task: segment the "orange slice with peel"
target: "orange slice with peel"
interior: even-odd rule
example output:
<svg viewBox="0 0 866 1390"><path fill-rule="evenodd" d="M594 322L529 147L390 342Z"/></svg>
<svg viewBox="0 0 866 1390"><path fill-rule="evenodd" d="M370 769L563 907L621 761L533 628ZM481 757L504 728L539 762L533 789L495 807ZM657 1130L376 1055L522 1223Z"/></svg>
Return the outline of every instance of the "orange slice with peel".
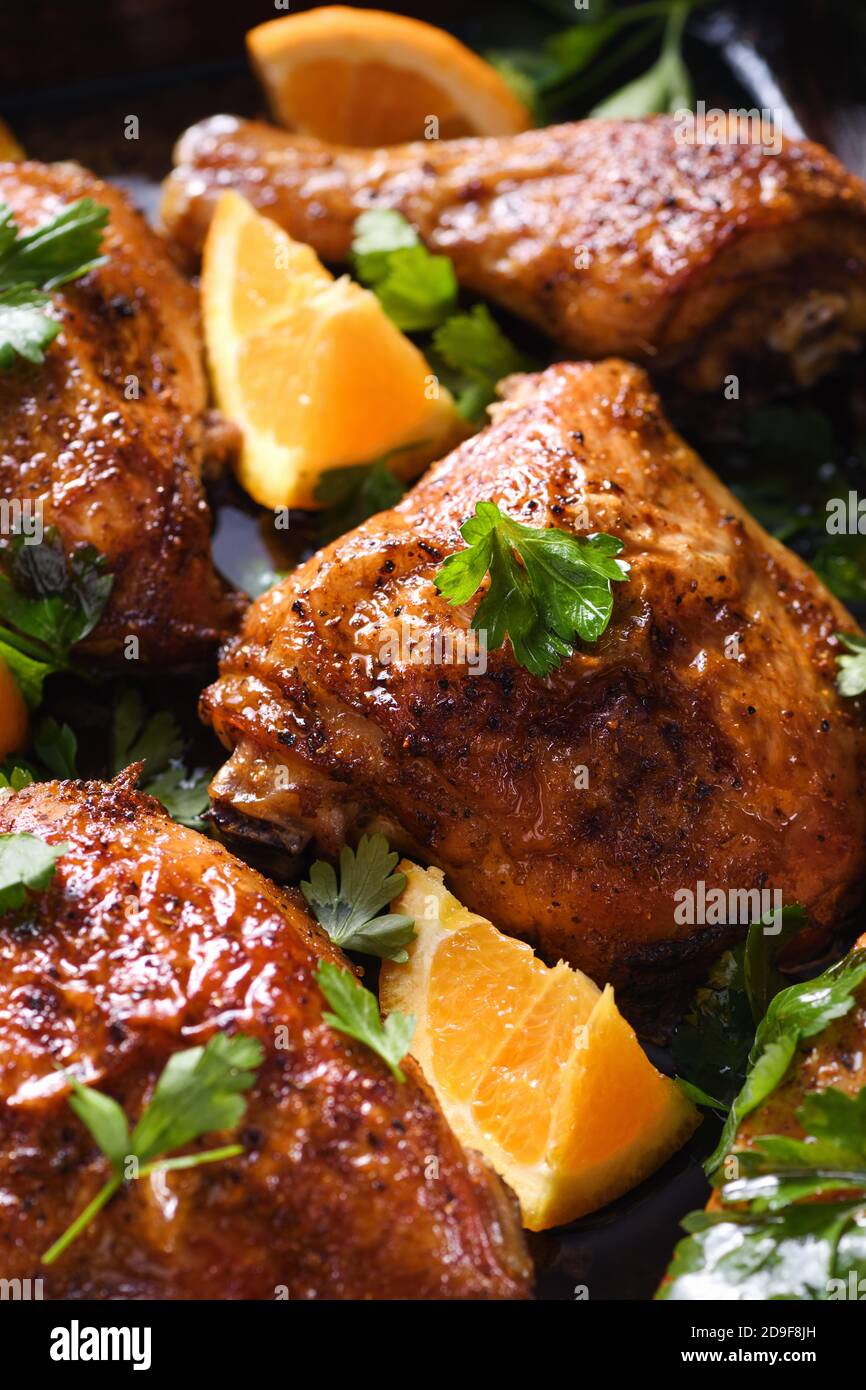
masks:
<svg viewBox="0 0 866 1390"><path fill-rule="evenodd" d="M333 143L363 146L394 144L424 138L450 138L466 135L508 135L531 127L531 114L493 67L445 31L416 19L381 11L329 5L296 15L285 15L254 28L247 36L248 51L276 119L287 128Z"/></svg>
<svg viewBox="0 0 866 1390"><path fill-rule="evenodd" d="M337 467L371 462L388 454L395 474L408 479L466 435L466 427L448 391L439 385L422 353L389 319L374 295L345 276L335 280L310 247L295 240L231 190L220 197L207 237L202 266L202 298L206 345L216 401L223 413L241 428L243 443L237 471L242 487L264 507L316 507L315 489L322 473Z"/></svg>
<svg viewBox="0 0 866 1390"><path fill-rule="evenodd" d="M391 909L414 918L417 935L405 966L384 961L380 979L380 1001L385 1012L401 1009L417 1019L412 1051L462 1143L483 1153L519 1196L525 1226L537 1231L565 1223L599 1208L642 1181L684 1143L699 1123L698 1111L673 1082L655 1069L616 1006L610 985L601 991L588 977L562 963L549 969L526 944L502 935L489 922L463 908L445 888L441 871L400 863L408 884Z"/></svg>

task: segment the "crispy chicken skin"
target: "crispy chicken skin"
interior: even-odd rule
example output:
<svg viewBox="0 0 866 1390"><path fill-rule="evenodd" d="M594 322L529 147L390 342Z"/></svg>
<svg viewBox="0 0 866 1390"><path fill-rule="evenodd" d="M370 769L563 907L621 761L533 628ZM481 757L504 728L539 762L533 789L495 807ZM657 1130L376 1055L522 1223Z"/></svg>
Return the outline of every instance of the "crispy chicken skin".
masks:
<svg viewBox="0 0 866 1390"><path fill-rule="evenodd" d="M331 262L347 260L356 215L370 207L397 208L416 226L428 247L452 257L461 284L533 323L573 356L596 358L614 353L674 374L688 388L713 391L742 359L758 359L750 374L811 382L866 336L866 187L825 150L814 143L786 140L779 154L757 144L682 144L673 117L567 124L500 138L432 141L372 151L330 147L262 124L219 115L190 128L177 144L175 169L165 185L161 217L174 238L194 252L200 249L217 196L231 186Z"/></svg>
<svg viewBox="0 0 866 1390"><path fill-rule="evenodd" d="M397 505L326 548L250 607L241 634L224 650L220 678L202 696L202 712L234 754L211 785L217 809L296 850L310 836L327 855L374 825L408 856L439 865L461 902L538 947L548 962L563 957L599 982L614 981L626 1010L639 1021L672 1011L740 926L677 924L678 890L779 888L786 903L803 903L822 932L861 894L866 868L863 701L842 701L835 689L835 631L853 628L853 619L800 560L766 534L667 423L643 370L620 361L596 364L563 364L509 381L494 423L443 460ZM615 585L612 623L597 645L582 645L547 681L515 665L509 644L491 654L484 675L460 651L478 598L454 610L433 587L443 557L463 546L458 529L480 499L492 499L522 523L620 536L631 571L629 582ZM414 664L395 657L394 637L412 631L429 642ZM448 635L461 664L434 664L433 634Z"/></svg>
<svg viewBox="0 0 866 1390"><path fill-rule="evenodd" d="M21 228L27 230L54 216L61 206L87 196L111 209L103 244L108 263L53 293L54 312L62 315L63 331L48 350L44 365L21 364L0 374L0 498L43 502L45 525L57 525L68 551L89 542L103 554L115 579L109 605L86 647L98 659L122 661L124 638L138 635L141 660L155 666L196 666L237 623L240 602L215 572L210 555L211 518L201 483L202 467L212 448L205 416L207 398L196 293L171 262L162 243L118 191L73 164L0 163L0 200L9 203Z"/></svg>
<svg viewBox="0 0 866 1390"><path fill-rule="evenodd" d="M155 801L134 792L135 767L111 783L52 783L33 786L0 802L0 833L27 832L67 845L50 887L19 912L0 918L0 1271L4 1278L43 1276L47 1298L320 1298L506 1298L527 1296L531 1274L514 1203L506 1189L476 1155L464 1154L411 1061L401 1086L374 1054L322 1022L323 999L313 976L319 959L345 962L300 906L300 896L283 893L212 841L174 824ZM134 1123L172 1051L204 1042L218 1028L260 1038L266 1052L237 1138L246 1152L237 1158L128 1184L53 1267L40 1267L40 1256L103 1185L108 1164L69 1107L61 1067L116 1097Z"/></svg>

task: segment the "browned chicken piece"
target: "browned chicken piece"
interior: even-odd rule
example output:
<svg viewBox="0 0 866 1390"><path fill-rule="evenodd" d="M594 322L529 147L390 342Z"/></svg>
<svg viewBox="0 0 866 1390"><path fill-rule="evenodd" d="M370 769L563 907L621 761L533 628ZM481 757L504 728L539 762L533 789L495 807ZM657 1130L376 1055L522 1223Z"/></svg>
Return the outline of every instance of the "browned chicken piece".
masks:
<svg viewBox="0 0 866 1390"><path fill-rule="evenodd" d="M507 1298L527 1296L531 1273L512 1195L476 1154L464 1154L411 1060L402 1085L373 1053L323 1022L324 1001L314 977L320 959L347 964L302 908L300 895L282 892L216 844L173 823L154 800L133 791L136 767L110 783L52 783L32 786L0 802L0 834L26 832L69 847L57 862L52 886L0 920L0 1271L4 1278L44 1277L46 1298ZM70 1091L60 1068L114 1096L134 1124L168 1058L179 1049L202 1044L219 1029L259 1038L265 1052L240 1130L230 1137L244 1146L244 1156L128 1183L50 1269L39 1258L92 1199L110 1173L107 1162L66 1102ZM209 1135L197 1147L214 1148Z"/></svg>
<svg viewBox="0 0 866 1390"><path fill-rule="evenodd" d="M91 655L110 661L123 661L125 638L138 636L140 660L156 666L188 667L201 663L238 622L240 602L214 570L210 550L211 518L201 483L203 465L214 447L223 447L206 419L207 396L196 293L170 260L164 245L119 192L74 164L0 163L0 200L9 204L21 229L29 230L54 216L62 206L88 196L111 210L103 242L107 263L51 295L64 326L40 367L24 363L0 374L0 499L42 503L45 526L56 525L68 552L87 542L104 555L115 582L108 606L86 646Z"/></svg>
<svg viewBox="0 0 866 1390"><path fill-rule="evenodd" d="M218 194L231 186L331 262L348 259L354 219L368 207L397 208L413 223L430 249L452 257L461 285L529 320L574 356L596 358L615 353L674 374L684 386L699 390L715 390L730 370L748 359L759 359L751 375L788 376L811 383L866 335L866 187L819 145L787 139L777 155L757 144L681 144L671 116L631 121L585 121L498 138L423 142L373 151L331 147L257 123L219 115L188 129L176 149L177 166L165 185L162 216L172 235L193 251L199 250Z"/></svg>
<svg viewBox="0 0 866 1390"><path fill-rule="evenodd" d="M460 901L537 946L549 963L563 957L600 982L613 980L630 1015L641 1021L672 1010L742 926L678 924L681 889L779 889L786 904L802 903L822 932L860 896L866 873L865 739L862 701L843 701L834 689L836 631L854 628L853 619L797 557L769 537L667 423L644 372L621 361L562 365L509 381L494 423L433 468L394 510L382 513L320 552L254 604L223 656L220 679L203 694L202 712L234 754L212 783L212 795L227 824L297 849L309 838L328 856L374 826L410 857L441 866ZM597 645L581 645L548 680L537 679L515 663L509 643L491 654L485 674L465 639L478 598L455 610L437 592L433 580L445 556L463 547L458 529L480 499L493 500L520 523L621 537L631 578L614 586L613 620ZM417 640L412 661L403 636Z"/></svg>

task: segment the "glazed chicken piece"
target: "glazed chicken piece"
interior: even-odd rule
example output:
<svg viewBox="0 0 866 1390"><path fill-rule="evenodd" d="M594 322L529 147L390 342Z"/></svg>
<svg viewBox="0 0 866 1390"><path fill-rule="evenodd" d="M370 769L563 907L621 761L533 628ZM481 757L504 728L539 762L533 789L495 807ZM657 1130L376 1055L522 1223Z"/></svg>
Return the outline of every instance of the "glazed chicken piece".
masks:
<svg viewBox="0 0 866 1390"><path fill-rule="evenodd" d="M0 920L0 1277L44 1277L47 1298L298 1299L323 1298L511 1298L528 1294L530 1271L512 1195L476 1154L464 1154L411 1060L402 1085L372 1052L326 1025L315 971L320 960L347 964L304 911L300 895L283 893L212 841L172 823L157 802L134 792L137 767L110 783L36 784L0 803L0 834L26 832L67 846L49 888ZM39 1258L107 1179L107 1162L66 1102L70 1091L60 1068L114 1096L134 1124L172 1052L203 1043L219 1029L257 1037L266 1052L234 1141L243 1144L244 1156L128 1183L50 1269ZM213 1135L197 1146L214 1148Z"/></svg>
<svg viewBox="0 0 866 1390"><path fill-rule="evenodd" d="M843 701L835 690L835 632L854 628L853 619L797 557L769 537L669 426L643 370L616 360L597 364L562 364L509 382L492 424L433 468L400 503L324 549L251 606L240 634L224 651L220 677L202 698L202 712L234 754L211 785L217 811L227 826L298 850L309 838L327 856L375 826L409 857L440 866L458 898L508 932L531 941L550 964L563 957L601 984L611 979L628 1016L641 1023L673 1011L726 943L745 933L745 926L677 922L678 890L707 888L781 890L784 903L804 905L822 933L860 896L866 873L865 738L862 701ZM465 640L479 597L455 610L433 583L444 557L463 547L458 528L484 498L525 524L620 537L631 578L614 586L614 616L597 645L582 645L545 681L515 664L509 643L489 654L485 673Z"/></svg>
<svg viewBox="0 0 866 1390"><path fill-rule="evenodd" d="M330 262L347 261L357 214L370 207L397 208L415 225L429 249L452 257L461 285L527 319L573 356L597 358L616 353L676 375L681 385L713 391L741 360L757 358L751 376L784 377L811 383L866 335L866 188L822 147L787 139L778 154L759 144L682 144L673 117L568 124L501 138L430 141L373 151L330 147L256 123L220 115L190 128L176 147L176 168L166 183L161 216L174 238L194 252L200 249L219 192L231 186Z"/></svg>
<svg viewBox="0 0 866 1390"><path fill-rule="evenodd" d="M88 196L111 210L102 245L108 262L52 294L54 312L61 315L64 327L40 366L21 363L0 374L0 499L43 503L44 526L56 525L68 552L87 542L104 555L115 582L108 606L85 647L95 658L123 661L125 638L138 636L140 660L155 666L187 667L200 664L237 623L241 603L214 570L210 550L211 518L201 481L204 464L227 446L228 430L209 424L196 292L170 261L164 245L118 191L73 164L0 163L0 202L9 203L20 227L26 231L52 218L62 206Z"/></svg>

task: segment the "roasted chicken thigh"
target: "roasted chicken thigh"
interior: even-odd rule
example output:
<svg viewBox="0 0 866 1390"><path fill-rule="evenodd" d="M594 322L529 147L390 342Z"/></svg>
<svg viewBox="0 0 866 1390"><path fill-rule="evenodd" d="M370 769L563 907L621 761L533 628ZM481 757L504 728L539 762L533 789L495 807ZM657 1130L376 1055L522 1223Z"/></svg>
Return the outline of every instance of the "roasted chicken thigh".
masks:
<svg viewBox="0 0 866 1390"><path fill-rule="evenodd" d="M355 217L370 207L399 209L414 225L429 248L452 257L461 284L533 323L573 356L597 358L614 353L674 374L689 389L714 390L738 363L757 358L750 374L789 377L808 384L863 341L866 330L866 187L818 144L794 140L740 143L740 125L724 144L688 143L673 117L567 124L499 138L428 141L373 151L331 147L257 123L219 115L190 128L177 145L175 170L166 183L161 216L174 238L195 252L200 249L219 192L231 186L330 262L347 261Z"/></svg>
<svg viewBox="0 0 866 1390"><path fill-rule="evenodd" d="M110 218L102 241L106 263L53 293L53 310L64 326L40 366L23 363L0 373L0 499L41 505L45 526L56 525L68 552L85 543L97 547L115 580L108 606L86 645L90 655L110 662L122 661L127 637L138 638L138 659L152 666L188 667L201 663L237 623L240 602L214 570L210 550L211 517L201 482L204 464L227 445L228 428L209 421L196 292L172 263L163 244L119 192L74 164L0 163L0 201L9 204L20 227L28 231L53 217L64 206L86 196L109 208Z"/></svg>
<svg viewBox="0 0 866 1390"><path fill-rule="evenodd" d="M779 891L785 904L801 903L822 933L858 898L866 875L865 737L862 701L843 700L835 689L835 632L854 628L853 620L801 560L768 536L669 425L642 369L614 360L596 364L563 364L508 382L493 423L434 467L400 503L321 551L251 607L240 635L225 648L219 680L203 694L201 710L233 753L211 786L217 813L229 825L297 850L310 840L328 856L374 826L410 857L441 866L460 901L537 946L549 962L564 958L601 982L612 980L632 1017L672 1012L722 947L745 931L743 922L679 911L687 889L697 905L704 888ZM525 524L620 537L629 580L614 586L613 620L597 644L581 644L547 680L516 665L509 643L489 654L486 671L473 658L466 632L479 598L453 609L433 584L443 558L462 547L459 528L483 498Z"/></svg>
<svg viewBox="0 0 866 1390"><path fill-rule="evenodd" d="M512 1196L478 1156L463 1153L411 1060L402 1085L372 1052L327 1025L315 973L319 960L347 964L292 895L280 891L216 844L173 823L156 801L133 791L138 769L131 768L112 783L51 783L32 786L0 802L0 835L28 833L65 848L50 886L19 910L0 915L0 1277L43 1277L48 1298L508 1298L528 1294L530 1270ZM236 1140L244 1156L129 1182L50 1269L39 1258L104 1184L108 1163L69 1106L65 1071L115 1097L134 1124L152 1093L155 1081L173 1052L205 1042L217 1029L254 1036L265 1051Z"/></svg>

